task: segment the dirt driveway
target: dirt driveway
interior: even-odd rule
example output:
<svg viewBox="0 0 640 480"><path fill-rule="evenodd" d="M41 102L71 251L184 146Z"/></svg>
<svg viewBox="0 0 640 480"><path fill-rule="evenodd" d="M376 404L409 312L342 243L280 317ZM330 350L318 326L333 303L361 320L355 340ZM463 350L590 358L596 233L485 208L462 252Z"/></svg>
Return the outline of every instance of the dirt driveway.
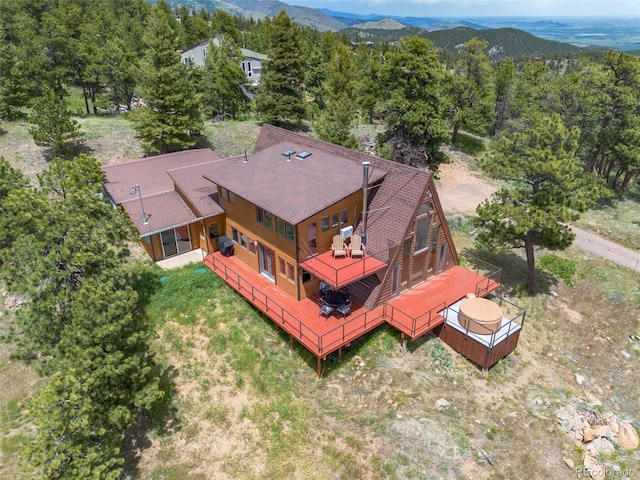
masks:
<svg viewBox="0 0 640 480"><path fill-rule="evenodd" d="M498 189L497 184L488 179L482 178L481 173L472 171L468 167L471 157L466 154L449 150L445 150L451 159L452 163L440 165L440 178L437 184L437 191L446 215L462 214L467 215L474 215L477 206ZM640 252L622 246L599 236L575 227L571 227L576 236L573 246L640 273Z"/></svg>

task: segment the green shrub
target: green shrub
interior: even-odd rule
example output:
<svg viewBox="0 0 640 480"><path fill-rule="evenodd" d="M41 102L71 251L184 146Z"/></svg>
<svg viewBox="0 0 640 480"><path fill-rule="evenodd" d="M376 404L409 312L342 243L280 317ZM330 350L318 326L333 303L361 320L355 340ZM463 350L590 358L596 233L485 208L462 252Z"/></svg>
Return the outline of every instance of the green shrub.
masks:
<svg viewBox="0 0 640 480"><path fill-rule="evenodd" d="M539 258L539 266L555 276L560 278L565 281L568 285L573 286L575 283L574 279L576 272L576 264L571 260L560 257L554 254L549 254Z"/></svg>

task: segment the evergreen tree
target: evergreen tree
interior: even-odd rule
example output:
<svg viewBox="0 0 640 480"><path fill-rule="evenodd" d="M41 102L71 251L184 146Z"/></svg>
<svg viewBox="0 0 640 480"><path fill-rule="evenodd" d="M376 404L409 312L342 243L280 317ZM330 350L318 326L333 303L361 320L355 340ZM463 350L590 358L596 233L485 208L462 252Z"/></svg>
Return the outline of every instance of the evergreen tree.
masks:
<svg viewBox="0 0 640 480"><path fill-rule="evenodd" d="M33 113L29 118L31 125L29 132L37 145L49 148L51 154L65 158L70 158L84 139L84 133L80 131L78 122L72 118L63 100L58 97L51 89L44 87L43 96L36 101L33 108Z"/></svg>
<svg viewBox="0 0 640 480"><path fill-rule="evenodd" d="M379 143L388 143L391 149L391 156L394 161L415 166L427 166L433 171L437 171L438 165L446 159L438 147L449 139L448 117L449 105L447 94L449 90L450 76L438 59L436 51L432 43L425 39L416 37L401 39L397 48L388 52L380 73L386 118L387 131L379 137Z"/></svg>
<svg viewBox="0 0 640 480"><path fill-rule="evenodd" d="M26 105L27 101L27 82L25 74L25 65L19 55L16 46L8 42L3 30L0 25L0 120L11 120L20 116L20 109Z"/></svg>
<svg viewBox="0 0 640 480"><path fill-rule="evenodd" d="M224 35L219 46L213 41L209 42L208 51L205 60L205 70L202 81L202 95L207 113L213 117L220 114L224 118L228 115L235 119L237 113L248 103L248 98L245 94L243 87L247 80L245 75L240 66L242 56L239 48Z"/></svg>
<svg viewBox="0 0 640 480"><path fill-rule="evenodd" d="M491 84L489 61L484 51L488 46L488 42L474 38L463 44L459 50L460 56L457 63L455 74L453 78L453 114L452 118L453 128L451 142L455 144L460 127L478 135L485 135L493 117L495 101L493 86Z"/></svg>
<svg viewBox="0 0 640 480"><path fill-rule="evenodd" d="M132 426L139 412L153 408L163 395L158 386L158 372L148 348L148 337L143 326L134 316L137 296L120 275L112 271L108 277L87 279L74 299L68 320L57 346L56 364L57 370L47 386L35 398L31 406L30 415L39 431L30 448L30 460L34 465L42 468L45 478L95 478L118 479L124 462L121 446L125 431Z"/></svg>
<svg viewBox="0 0 640 480"><path fill-rule="evenodd" d="M489 176L509 182L509 186L502 188L477 208L478 224L482 229L477 239L480 243L489 247L525 248L528 270L526 290L530 295L535 292L535 249L541 247L553 250L562 250L570 246L575 236L567 223L576 220L581 212L594 207L598 199L606 193L594 174L585 173L576 154L580 132L577 128L567 129L559 115L549 116L537 115L527 122L530 126L527 130L504 135L492 144L479 161L481 167Z"/></svg>
<svg viewBox="0 0 640 480"><path fill-rule="evenodd" d="M302 55L300 29L295 23L291 21L285 12L281 11L273 21L271 32L271 45L268 51L269 60L265 62L258 94L256 98L256 106L259 117L263 120L276 125L285 126L296 124L305 117L305 105L303 96L304 62Z"/></svg>
<svg viewBox="0 0 640 480"><path fill-rule="evenodd" d="M0 252L4 267L0 271L1 278L13 292L30 295L29 307L16 312L15 318L20 334L12 336L19 348L19 355L28 358L36 358L43 366L56 357L56 348L69 321L73 302L87 277L109 276L127 253L124 241L129 235L122 212L111 208L109 204L98 196L102 189L103 176L98 160L84 155L71 161L53 160L40 178L43 189L25 187L11 190L3 201L3 214L0 223L0 240L4 247Z"/></svg>
<svg viewBox="0 0 640 480"><path fill-rule="evenodd" d="M637 56L610 50L605 57L606 70L601 83L595 92L600 100L595 106L598 123L594 128L593 142L589 146L587 157L587 168L600 174L622 195L632 179L640 176L640 60Z"/></svg>
<svg viewBox="0 0 640 480"><path fill-rule="evenodd" d="M362 116L368 118L369 124L373 123L373 119L376 108L380 101L381 91L379 77L380 63L376 54L371 52L366 45L361 45L357 51L356 58L357 78L355 88L355 100L360 109Z"/></svg>
<svg viewBox="0 0 640 480"><path fill-rule="evenodd" d="M200 102L188 78L186 68L180 61L178 36L174 26L175 20L168 5L162 0L152 8L145 37L148 45L143 64L141 92L148 108L138 108L132 116L138 136L142 141L143 148L150 153L166 153L170 151L188 148L195 145L204 127L202 117Z"/></svg>
<svg viewBox="0 0 640 480"><path fill-rule="evenodd" d="M495 92L494 120L489 130L489 136L493 137L505 128L507 122L511 115L511 106L515 76L515 63L513 59L509 58L493 67L492 73Z"/></svg>
<svg viewBox="0 0 640 480"><path fill-rule="evenodd" d="M325 86L327 105L318 123L318 132L321 139L336 144L355 149L357 145L357 140L351 132L351 128L354 117L353 99L354 95L355 71L349 48L343 44L338 44L336 51L328 66L328 76Z"/></svg>

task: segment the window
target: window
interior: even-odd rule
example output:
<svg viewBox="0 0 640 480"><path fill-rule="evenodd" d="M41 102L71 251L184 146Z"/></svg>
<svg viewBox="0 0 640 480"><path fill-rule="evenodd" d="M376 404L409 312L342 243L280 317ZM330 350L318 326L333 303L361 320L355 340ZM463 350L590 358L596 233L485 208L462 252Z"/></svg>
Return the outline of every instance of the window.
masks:
<svg viewBox="0 0 640 480"><path fill-rule="evenodd" d="M282 276L286 276L286 263L284 259L280 258L279 259L279 272Z"/></svg>
<svg viewBox="0 0 640 480"><path fill-rule="evenodd" d="M339 217L338 213L334 213L331 217L331 224L332 228L338 227L339 223Z"/></svg>
<svg viewBox="0 0 640 480"><path fill-rule="evenodd" d="M248 237L247 238L248 248L249 251L252 255L256 255L256 249L257 251L256 243L254 240Z"/></svg>
<svg viewBox="0 0 640 480"><path fill-rule="evenodd" d="M220 187L220 195L221 199L226 200L228 200L228 191L224 187Z"/></svg>
<svg viewBox="0 0 640 480"><path fill-rule="evenodd" d="M219 235L218 231L218 227L217 223L211 223L213 224L209 224L208 227L210 239L214 239L218 237Z"/></svg>
<svg viewBox="0 0 640 480"><path fill-rule="evenodd" d="M286 223L286 239L292 242L294 241L294 228L292 224L288 223Z"/></svg>
<svg viewBox="0 0 640 480"><path fill-rule="evenodd" d="M240 235L240 244L243 248L247 249L247 238L245 235L241 234Z"/></svg>
<svg viewBox="0 0 640 480"><path fill-rule="evenodd" d="M267 229L273 230L273 216L270 212L266 211L264 211L264 225Z"/></svg>
<svg viewBox="0 0 640 480"><path fill-rule="evenodd" d="M288 263L287 266L288 268L287 273L288 275L287 276L290 281L295 282L295 269L293 265Z"/></svg>
<svg viewBox="0 0 640 480"><path fill-rule="evenodd" d="M232 227L231 228L232 236L232 240L237 243L239 243L239 234L238 230Z"/></svg>
<svg viewBox="0 0 640 480"><path fill-rule="evenodd" d="M323 217L321 221L322 225L322 230L323 232L328 230L329 228L329 218L327 217Z"/></svg>
<svg viewBox="0 0 640 480"><path fill-rule="evenodd" d="M228 192L228 196L229 202L233 205L235 205L236 199L236 197L234 193L230 191Z"/></svg>
<svg viewBox="0 0 640 480"><path fill-rule="evenodd" d="M283 237L285 236L285 221L277 217L276 220L276 230L277 234Z"/></svg>
<svg viewBox="0 0 640 480"><path fill-rule="evenodd" d="M431 216L427 216L420 218L416 221L416 233L415 254L425 249L429 246L427 245L428 239L429 229Z"/></svg>
<svg viewBox="0 0 640 480"><path fill-rule="evenodd" d="M348 212L346 209L341 212L341 225L348 223Z"/></svg>
<svg viewBox="0 0 640 480"><path fill-rule="evenodd" d="M256 207L256 220L258 224L264 225L265 223L265 212L262 208L258 207Z"/></svg>

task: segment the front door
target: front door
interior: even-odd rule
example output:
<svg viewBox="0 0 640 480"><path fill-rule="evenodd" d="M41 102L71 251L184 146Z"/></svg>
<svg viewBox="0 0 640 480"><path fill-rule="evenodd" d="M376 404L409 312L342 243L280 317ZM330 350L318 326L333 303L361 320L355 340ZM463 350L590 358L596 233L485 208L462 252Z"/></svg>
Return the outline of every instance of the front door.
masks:
<svg viewBox="0 0 640 480"><path fill-rule="evenodd" d="M264 245L259 244L259 251L260 273L267 278L273 282L275 282L275 278L273 270L273 266L275 257L273 250Z"/></svg>

